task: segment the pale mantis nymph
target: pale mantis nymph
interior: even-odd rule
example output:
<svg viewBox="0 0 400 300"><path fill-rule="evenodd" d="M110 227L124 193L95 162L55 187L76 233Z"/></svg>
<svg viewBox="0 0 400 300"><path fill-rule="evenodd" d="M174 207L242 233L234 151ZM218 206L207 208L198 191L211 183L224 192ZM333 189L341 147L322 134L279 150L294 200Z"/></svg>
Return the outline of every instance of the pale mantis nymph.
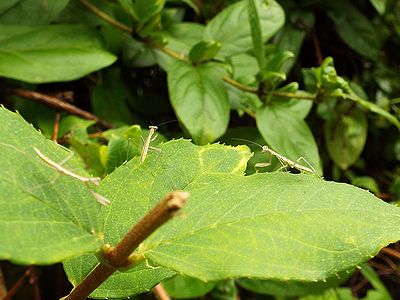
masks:
<svg viewBox="0 0 400 300"><path fill-rule="evenodd" d="M152 138L155 132L158 128L157 126L149 126L149 133L145 141L144 142L143 148L141 154L141 163L143 163L146 157L150 147L150 143L155 140L156 137Z"/></svg>
<svg viewBox="0 0 400 300"><path fill-rule="evenodd" d="M92 183L97 186L99 185L101 179L98 177L86 177L76 174L69 170L63 167L62 164L67 160L65 160L59 164L53 161L42 153L41 151L34 147L33 148L34 150L41 160L59 172L65 175L72 177L81 181L85 183L88 187L89 192L93 195L98 202L103 205L107 205L111 202L105 197L97 193L91 189L87 184Z"/></svg>
<svg viewBox="0 0 400 300"><path fill-rule="evenodd" d="M266 145L262 146L257 143L248 140L242 139L238 139L234 138L237 140L241 140L254 144L258 146L262 149L260 153L268 153L271 155L270 157L270 161L266 163L257 163L256 162L255 167L266 167L270 165L271 165L272 156L275 156L280 162L284 168L288 166L292 168L296 169L301 172L308 173L316 175L316 171L315 170L312 166L308 167L302 165L278 153L272 149L267 146ZM302 159L303 160L308 164L309 164L304 158L300 157L298 161Z"/></svg>

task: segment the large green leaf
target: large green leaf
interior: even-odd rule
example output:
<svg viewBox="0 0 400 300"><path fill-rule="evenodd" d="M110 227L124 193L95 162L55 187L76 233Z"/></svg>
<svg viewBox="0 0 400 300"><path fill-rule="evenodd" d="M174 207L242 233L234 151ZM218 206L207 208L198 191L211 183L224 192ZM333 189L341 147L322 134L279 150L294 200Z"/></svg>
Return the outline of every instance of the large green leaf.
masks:
<svg viewBox="0 0 400 300"><path fill-rule="evenodd" d="M368 192L345 184L326 182L312 175L296 175L279 172L250 175L245 177L239 175L227 177L213 182L209 180L201 188L191 190L191 197L187 207L181 212L185 217L175 219L163 227L144 243L142 250L146 257L158 264L168 267L181 273L207 281L240 276L249 277L302 280L321 280L354 266L374 255L384 246L399 239L400 233L396 226L400 226L399 208L386 204ZM385 223L380 222L385 217ZM292 255L295 248L296 255Z"/></svg>
<svg viewBox="0 0 400 300"><path fill-rule="evenodd" d="M107 243L115 244L133 224L137 221L170 190L189 188L190 189L202 186L224 175L237 174L242 174L246 167L246 163L250 155L247 147L240 146L235 148L218 145L214 145L203 147L196 146L185 140L178 140L159 145L161 152L149 153L144 163L140 164L138 158L133 159L110 174L100 185L101 193L112 201L111 205L105 208L104 212L105 226L105 239ZM126 273L118 272L112 276L91 295L100 298L108 297L115 298L138 294L150 289L159 282L174 275L173 271L159 267L150 262L142 264ZM75 285L89 272L96 262L96 258L92 255L75 259L65 263L65 269L71 282ZM180 218L186 218L183 214Z"/></svg>
<svg viewBox="0 0 400 300"><path fill-rule="evenodd" d="M176 61L174 65L169 68L168 73L168 86L171 103L176 113L178 118L191 135L196 143L201 144L205 144L214 141L219 137L224 134L228 125L229 117L229 102L225 88L222 79L224 72L217 65L212 63L195 66L181 61Z"/></svg>
<svg viewBox="0 0 400 300"><path fill-rule="evenodd" d="M0 180L0 258L23 264L51 264L82 253L95 251L102 243L103 232L100 206L84 184L75 179L59 173L40 159L33 149L35 147L52 160L60 162L71 154L47 139L22 119L22 117L3 108L0 108L0 139L1 159ZM77 163L76 159L71 159L63 166L76 173L85 175L84 171Z"/></svg>
<svg viewBox="0 0 400 300"><path fill-rule="evenodd" d="M144 254L148 261L139 268L123 275L117 273L108 280L107 287L101 289L102 293L95 292L96 297L124 297L151 287L157 277L160 281L173 274L158 266L166 267L178 273L207 281L236 277L272 278L282 280L322 280L355 266L368 259L386 245L399 239L400 209L383 202L368 192L349 185L324 181L316 176L278 172L242 176L250 155L246 147L229 147L220 145L196 146L185 140L176 140L160 145L160 153L151 153L141 165L136 157L117 169L102 182L98 190L112 201L111 205L104 208L105 230L105 241L112 244L116 243L132 225L169 191L179 189L189 191L191 196L187 205L179 215L156 231L136 251ZM82 278L90 270L87 258L72 261L67 270L76 270L68 274L73 282L77 282L76 273ZM135 274L137 270L145 271L152 280L150 284L138 287L139 278ZM124 277L123 282L119 281L118 276ZM122 290L125 285L129 292Z"/></svg>
<svg viewBox="0 0 400 300"><path fill-rule="evenodd" d="M321 162L319 157L317 145L311 132L307 124L302 118L301 116L294 114L290 107L286 107L285 105L274 104L265 106L258 110L256 119L257 123L257 126L265 140L272 149L287 158L293 161L297 161L300 157L304 158L307 162L299 160L298 163L307 167L312 166L320 176L322 173Z"/></svg>
<svg viewBox="0 0 400 300"><path fill-rule="evenodd" d="M0 26L0 76L16 79L32 83L39 83L74 80L111 64L116 60L116 57L102 48L101 40L96 31L88 27L71 25L27 26L11 26Z"/></svg>
<svg viewBox="0 0 400 300"><path fill-rule="evenodd" d="M252 40L247 10L248 0L243 0L241 1L229 6L212 19L207 25L204 35L204 40L214 40L221 43L221 49L218 56L227 57L237 54L243 53L253 48ZM262 40L265 42L275 34L284 24L284 12L280 5L274 0L267 1L257 0L256 3L262 35Z"/></svg>
<svg viewBox="0 0 400 300"><path fill-rule="evenodd" d="M30 0L2 0L0 6L0 24L29 25L44 25L48 24L56 19L59 14L65 7L68 4L69 0L46 1Z"/></svg>
<svg viewBox="0 0 400 300"><path fill-rule="evenodd" d="M266 65L265 54L262 36L261 28L256 4L258 0L247 0L247 9L250 28L254 52L254 54L257 59L260 70L264 71Z"/></svg>

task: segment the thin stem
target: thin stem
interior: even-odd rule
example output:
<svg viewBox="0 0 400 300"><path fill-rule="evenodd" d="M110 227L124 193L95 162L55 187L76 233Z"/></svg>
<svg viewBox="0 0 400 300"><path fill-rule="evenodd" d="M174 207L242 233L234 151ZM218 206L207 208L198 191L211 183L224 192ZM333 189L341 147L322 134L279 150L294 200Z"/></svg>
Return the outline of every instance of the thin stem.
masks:
<svg viewBox="0 0 400 300"><path fill-rule="evenodd" d="M4 299L4 298L7 294L7 289L5 281L3 272L0 264L0 299Z"/></svg>
<svg viewBox="0 0 400 300"><path fill-rule="evenodd" d="M171 299L167 292L163 286L161 282L152 289L152 290L154 294L158 300L171 300Z"/></svg>
<svg viewBox="0 0 400 300"><path fill-rule="evenodd" d="M163 47L158 45L151 45L150 43L150 46L159 50L171 57L184 62L190 62L183 53L180 53L175 51L168 48Z"/></svg>
<svg viewBox="0 0 400 300"><path fill-rule="evenodd" d="M316 100L317 96L315 95L303 95L294 93L286 92L272 92L272 95L279 97L291 98L296 99L312 100Z"/></svg>
<svg viewBox="0 0 400 300"><path fill-rule="evenodd" d="M43 103L55 108L66 111L72 114L77 115L83 118L95 121L101 125L106 128L111 128L112 126L107 122L101 119L95 115L91 113L77 107L71 104L54 97L48 95L33 91L25 89L19 88L15 88L13 89L7 89L7 92L27 99L32 100Z"/></svg>
<svg viewBox="0 0 400 300"><path fill-rule="evenodd" d="M229 77L225 76L223 78L224 81L233 86L241 90L251 93L258 94L258 89L253 87L251 87L244 85L237 81Z"/></svg>
<svg viewBox="0 0 400 300"><path fill-rule="evenodd" d="M53 126L52 137L51 136L52 141L57 142L59 129L60 117L60 113L58 112L56 112L54 124Z"/></svg>
<svg viewBox="0 0 400 300"><path fill-rule="evenodd" d="M25 280L28 276L28 270L24 272L24 273L11 288L6 295L1 299L4 300L8 300L12 299L12 298L23 285L25 281Z"/></svg>
<svg viewBox="0 0 400 300"><path fill-rule="evenodd" d="M397 251L391 248L387 247L382 249L381 248L381 253L384 253L394 258L399 259L400 259L400 253Z"/></svg>
<svg viewBox="0 0 400 300"><path fill-rule="evenodd" d="M73 289L69 295L63 298L65 300L82 300L89 296L94 290L117 270L117 268L122 267L128 264L128 257L139 245L142 242L158 228L174 216L177 211L184 206L189 196L187 192L176 191L166 195L163 200L154 207L135 225L130 230L117 245L117 246L110 251L104 254L107 263L99 263L92 272L88 274L86 278L78 285Z"/></svg>
<svg viewBox="0 0 400 300"><path fill-rule="evenodd" d="M115 27L131 34L133 33L133 29L128 26L116 20L103 11L98 8L87 0L79 0L81 3L83 5L93 12L95 14L105 21L111 25Z"/></svg>

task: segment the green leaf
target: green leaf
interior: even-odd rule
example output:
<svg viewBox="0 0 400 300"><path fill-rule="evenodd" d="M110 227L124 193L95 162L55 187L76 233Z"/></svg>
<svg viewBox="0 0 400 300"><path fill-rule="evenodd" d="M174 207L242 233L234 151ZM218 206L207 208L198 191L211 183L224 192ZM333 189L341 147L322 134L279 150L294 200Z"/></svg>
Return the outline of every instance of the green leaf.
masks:
<svg viewBox="0 0 400 300"><path fill-rule="evenodd" d="M0 24L29 25L45 25L49 24L56 19L59 14L65 7L68 4L69 0L46 1L30 0L2 0L0 6Z"/></svg>
<svg viewBox="0 0 400 300"><path fill-rule="evenodd" d="M286 23L282 29L278 32L274 38L274 42L276 45L278 50L285 51L289 51L294 54L294 58L285 62L282 67L282 72L288 73L291 69L295 63L299 54L304 40L306 36L308 31L314 26L315 19L314 14L309 11L292 11L294 12L289 12L290 14ZM307 27L304 28L299 26L295 26L294 24L307 24Z"/></svg>
<svg viewBox="0 0 400 300"><path fill-rule="evenodd" d="M33 147L38 149L52 160L56 162L60 162L71 155L56 144L47 139L22 119L22 117L3 108L0 108L0 148L1 152L0 189L0 229L2 233L0 239L0 258L8 260L21 264L52 264L80 254L96 251L102 244L103 233L102 220L100 206L84 184L74 178L61 174L41 160L35 152ZM73 172L87 176L76 160L72 158L63 166Z"/></svg>
<svg viewBox="0 0 400 300"><path fill-rule="evenodd" d="M117 68L103 70L101 83L92 89L91 98L91 103L94 114L102 119L117 125L128 124L132 123L132 117L129 110L128 104L128 99L132 97L132 95L129 88L121 78L121 69Z"/></svg>
<svg viewBox="0 0 400 300"><path fill-rule="evenodd" d="M218 56L224 57L228 57L245 52L253 48L250 27L247 10L248 0L243 0L231 5L222 11L209 22L208 21L204 35L204 40L214 40L221 43L221 49ZM284 22L284 12L280 5L275 0L266 1L260 0L256 0L257 9L262 35L262 42L265 42L273 36L282 26Z"/></svg>
<svg viewBox="0 0 400 300"><path fill-rule="evenodd" d="M344 184L328 182L311 175L277 172L242 176L250 155L247 147L241 146L234 148L216 144L205 146L196 146L185 140L174 140L159 146L160 152L150 153L143 164L137 157L117 169L102 181L98 191L112 201L111 205L103 208L105 223L105 242L115 245L129 228L169 191L179 189L188 191L191 195L187 205L178 216L160 228L135 251L142 254L149 260L137 269L133 269L126 274L116 273L108 283L102 294L96 293L96 297L125 297L131 295L135 289L139 292L153 285L137 285L144 280L138 277L136 271L146 271L155 284L155 277L160 281L172 275L159 265L181 274L207 281L238 277L270 278L284 280L323 280L367 260L384 246L399 239L400 208L385 203L366 191ZM90 271L86 258L77 259L69 268L82 277ZM130 294L122 289L126 286ZM291 255L295 248L297 255Z"/></svg>
<svg viewBox="0 0 400 300"><path fill-rule="evenodd" d="M377 195L380 193L380 190L378 185L375 179L369 176L358 176L351 178L351 184L368 190Z"/></svg>
<svg viewBox="0 0 400 300"><path fill-rule="evenodd" d="M134 4L134 9L136 13L136 16L138 16L140 21L141 26L142 25L148 21L156 15L160 13L163 8L165 4L166 0L136 0Z"/></svg>
<svg viewBox="0 0 400 300"><path fill-rule="evenodd" d="M229 117L229 102L222 78L224 74L222 69L216 64L211 63L194 66L184 62L176 61L174 65L169 68L168 73L168 86L171 103L179 119L190 134L195 142L199 144L205 144L214 141L224 133L228 125Z"/></svg>
<svg viewBox="0 0 400 300"><path fill-rule="evenodd" d="M361 272L364 277L368 279L368 280L374 288L379 295L380 297L378 298L372 297L368 294L370 297L366 297L367 299L371 298L371 300L373 299L392 300L392 298L390 294L386 288L384 284L380 279L378 275L371 266L370 266L366 263L364 263L361 268Z"/></svg>
<svg viewBox="0 0 400 300"><path fill-rule="evenodd" d="M234 280L227 280L222 282L218 282L214 290L209 294L208 298L211 300L237 300L239 292Z"/></svg>
<svg viewBox="0 0 400 300"><path fill-rule="evenodd" d="M346 169L356 161L364 148L367 136L367 128L368 124L364 112L358 109L354 109L342 115L335 119L336 120L326 122L324 126L324 135L327 149L330 156L337 165L342 169Z"/></svg>
<svg viewBox="0 0 400 300"><path fill-rule="evenodd" d="M251 34L254 54L257 59L260 70L264 70L266 66L265 55L261 29L259 18L256 5L256 0L247 0L247 10L250 27Z"/></svg>
<svg viewBox="0 0 400 300"><path fill-rule="evenodd" d="M77 79L97 70L105 67L111 64L116 60L115 56L106 51L102 48L101 41L96 31L88 27L75 25L50 25L48 26L0 26L0 76L35 83L66 81Z"/></svg>
<svg viewBox="0 0 400 300"><path fill-rule="evenodd" d="M161 228L144 243L142 250L145 256L155 263L189 276L208 281L237 277L273 278L283 280L322 280L332 276L341 271L347 270L376 254L382 246L400 239L400 234L397 228L400 223L399 208L385 203L369 193L349 185L323 181L315 176L301 174L297 175L281 172L273 172L246 176L234 175L218 180L204 179L202 187L195 189L193 185L189 189L191 196L188 205L182 211L183 216L173 220ZM292 255L294 248L297 255ZM384 224L380 221L385 218Z"/></svg>
<svg viewBox="0 0 400 300"><path fill-rule="evenodd" d="M220 43L213 41L202 41L193 46L189 53L189 59L190 59L192 63L197 64L209 61L210 60L217 54L220 48Z"/></svg>
<svg viewBox="0 0 400 300"><path fill-rule="evenodd" d="M382 108L374 103L371 102L363 99L354 94L345 97L348 99L357 103L361 106L369 110L370 111L375 113L383 117L393 124L394 125L400 130L400 123L399 119Z"/></svg>
<svg viewBox="0 0 400 300"><path fill-rule="evenodd" d="M379 14L382 15L385 13L387 2L387 0L370 0L370 2L374 7Z"/></svg>
<svg viewBox="0 0 400 300"><path fill-rule="evenodd" d="M176 276L163 282L164 287L168 293L168 295L174 298L180 299L201 297L209 292L215 287L216 283L214 282L210 282L206 283L196 279L180 275L176 275Z"/></svg>
<svg viewBox="0 0 400 300"><path fill-rule="evenodd" d="M200 41L203 40L203 35L205 26L201 24L196 23L184 22L180 22L182 23L173 24L167 27L164 33L167 39L167 48L179 53L183 55L187 55L192 47ZM158 50L154 50L158 63L164 70L168 70L168 66L175 64L175 59L162 52Z"/></svg>
<svg viewBox="0 0 400 300"><path fill-rule="evenodd" d="M246 162L251 154L246 147L242 146L233 148L220 145L211 145L203 148L195 145L186 140L178 140L159 145L160 152L149 152L144 163L139 164L139 158L135 158L117 169L102 181L99 192L113 202L103 210L105 222L105 242L113 244L117 243L127 230L136 222L169 191L186 187L202 186L216 177L233 174L242 174L246 167ZM155 265L151 262L147 262L126 272L118 272L112 276L91 295L97 298L119 298L141 293L151 289L155 284L174 275L173 271ZM71 282L75 285L82 280L96 263L96 259L93 255L78 258L65 263L65 269Z"/></svg>
<svg viewBox="0 0 400 300"><path fill-rule="evenodd" d="M336 29L339 35L348 46L360 54L372 60L376 59L381 48L383 40L376 28L361 12L349 2L341 0L329 3L328 15L335 24Z"/></svg>
<svg viewBox="0 0 400 300"><path fill-rule="evenodd" d="M319 157L318 150L315 140L307 124L301 117L296 115L284 105L272 104L263 107L257 111L256 122L257 122L257 126L263 137L270 147L275 151L293 161L295 161L304 166L309 167L310 164L320 176L322 173L321 162ZM308 163L308 164L303 161L296 161L302 156Z"/></svg>
<svg viewBox="0 0 400 300"><path fill-rule="evenodd" d="M329 288L337 286L347 279L348 279L350 272L345 273L347 274L339 274L342 276L335 276L328 278L323 282L315 282L293 281L264 280L246 279L246 278L237 280L237 283L242 287L257 294L272 295L276 297L296 297L303 296L311 294L318 294Z"/></svg>

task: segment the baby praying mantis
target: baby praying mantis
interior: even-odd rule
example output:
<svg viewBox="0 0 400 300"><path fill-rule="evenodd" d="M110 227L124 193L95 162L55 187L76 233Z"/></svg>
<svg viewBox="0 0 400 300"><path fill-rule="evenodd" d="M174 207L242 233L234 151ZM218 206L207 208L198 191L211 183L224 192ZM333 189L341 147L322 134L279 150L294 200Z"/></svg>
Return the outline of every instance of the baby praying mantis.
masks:
<svg viewBox="0 0 400 300"><path fill-rule="evenodd" d="M302 157L299 158L296 162L280 154L267 146L266 145L262 146L260 144L244 139L240 139L234 138L237 140L241 140L254 144L258 146L262 149L260 153L269 153L270 155L270 161L266 163L256 163L255 166L257 168L266 167L270 165L272 160L272 156L274 156L279 160L282 165L282 168L286 168L288 166L291 168L297 169L298 171L315 175L317 175L317 173L315 169ZM301 160L302 160L306 162L309 166L310 167L303 166L297 162Z"/></svg>
<svg viewBox="0 0 400 300"><path fill-rule="evenodd" d="M57 163L53 161L42 153L41 151L34 147L33 148L34 150L41 160L45 162L48 165L56 170L60 173L71 177L81 181L87 185L89 191L101 205L109 205L110 201L105 197L97 193L91 189L87 184L92 183L97 186L99 185L101 179L98 177L86 177L76 174L69 170L63 167L62 164L66 162L70 157L68 157L63 161L61 163Z"/></svg>
<svg viewBox="0 0 400 300"><path fill-rule="evenodd" d="M157 136L156 135L153 139L153 136L155 132L158 128L157 126L149 126L149 132L147 137L144 143L141 154L141 163L143 163L145 159L150 148L150 143L155 140Z"/></svg>

